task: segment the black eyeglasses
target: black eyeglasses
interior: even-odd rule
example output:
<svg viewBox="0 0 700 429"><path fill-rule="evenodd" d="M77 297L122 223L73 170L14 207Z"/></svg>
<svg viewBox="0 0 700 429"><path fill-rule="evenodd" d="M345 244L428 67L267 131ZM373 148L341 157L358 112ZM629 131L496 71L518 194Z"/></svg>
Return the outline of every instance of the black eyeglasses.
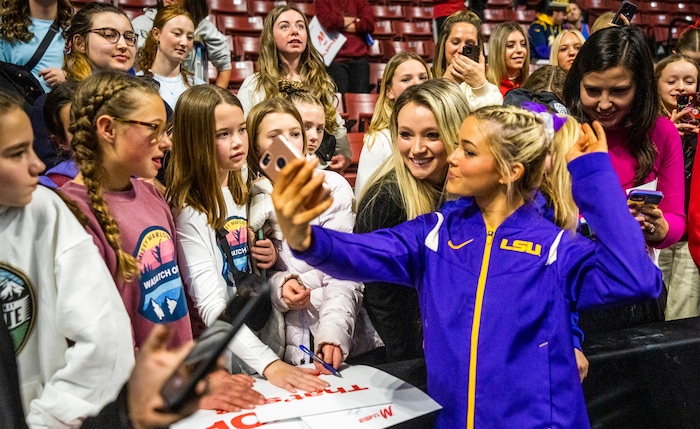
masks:
<svg viewBox="0 0 700 429"><path fill-rule="evenodd" d="M92 29L87 32L100 34L103 37L110 43L117 44L121 37L123 36L126 45L132 47L136 45L138 37L138 35L132 31L127 31L122 34L117 30L108 26L103 28Z"/></svg>
<svg viewBox="0 0 700 429"><path fill-rule="evenodd" d="M155 140L160 141L166 134L171 134L173 128L171 124L167 122L161 123L155 123L126 119L117 117L113 117L114 120L119 122L133 124L148 127L151 129L155 136Z"/></svg>

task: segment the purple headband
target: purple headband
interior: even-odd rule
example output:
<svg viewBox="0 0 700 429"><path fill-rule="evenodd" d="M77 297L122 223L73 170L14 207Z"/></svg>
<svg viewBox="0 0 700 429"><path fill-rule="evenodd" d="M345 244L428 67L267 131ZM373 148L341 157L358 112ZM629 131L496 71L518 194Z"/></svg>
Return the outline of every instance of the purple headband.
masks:
<svg viewBox="0 0 700 429"><path fill-rule="evenodd" d="M548 145L552 140L555 132L559 131L569 117L565 115L553 114L547 112L546 106L535 102L525 102L520 105L524 109L537 114L541 117L544 123L545 133Z"/></svg>

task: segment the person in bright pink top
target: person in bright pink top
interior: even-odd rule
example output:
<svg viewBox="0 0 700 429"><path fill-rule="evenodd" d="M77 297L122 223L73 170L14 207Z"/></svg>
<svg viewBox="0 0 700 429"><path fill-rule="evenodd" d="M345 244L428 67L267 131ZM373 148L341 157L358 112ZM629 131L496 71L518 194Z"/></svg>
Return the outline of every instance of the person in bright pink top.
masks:
<svg viewBox="0 0 700 429"><path fill-rule="evenodd" d="M636 27L612 27L600 31L591 36L581 50L570 70L564 88L565 102L574 114L586 122L597 120L602 123L608 137L609 150L613 165L623 188L628 189L642 186L663 192L664 196L657 208L650 206L629 209L639 222L649 247L659 249L668 247L679 241L685 231L686 219L684 207L684 173L682 148L678 132L670 120L658 114L658 96L653 73L653 62L642 32Z"/></svg>

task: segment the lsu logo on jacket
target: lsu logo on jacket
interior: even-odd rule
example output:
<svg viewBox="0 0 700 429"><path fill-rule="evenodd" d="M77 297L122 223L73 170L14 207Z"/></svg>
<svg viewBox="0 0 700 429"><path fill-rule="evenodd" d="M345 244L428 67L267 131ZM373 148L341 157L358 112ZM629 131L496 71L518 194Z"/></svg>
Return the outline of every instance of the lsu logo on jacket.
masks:
<svg viewBox="0 0 700 429"><path fill-rule="evenodd" d="M503 238L500 244L500 248L504 250L513 251L521 253L524 253L539 257L541 256L541 245L529 241L519 240L513 240L511 244L508 243L508 239Z"/></svg>

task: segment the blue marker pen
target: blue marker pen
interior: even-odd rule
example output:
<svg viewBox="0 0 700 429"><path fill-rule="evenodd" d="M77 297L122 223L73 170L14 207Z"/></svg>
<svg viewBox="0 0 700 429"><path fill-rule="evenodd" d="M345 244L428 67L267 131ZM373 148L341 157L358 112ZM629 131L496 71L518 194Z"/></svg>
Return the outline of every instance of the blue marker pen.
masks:
<svg viewBox="0 0 700 429"><path fill-rule="evenodd" d="M337 370L331 365L322 360L322 359L312 352L306 347L303 345L299 345L299 347L302 351L308 355L315 361L319 363L326 369L332 373L335 376L342 378L342 376L338 370Z"/></svg>

